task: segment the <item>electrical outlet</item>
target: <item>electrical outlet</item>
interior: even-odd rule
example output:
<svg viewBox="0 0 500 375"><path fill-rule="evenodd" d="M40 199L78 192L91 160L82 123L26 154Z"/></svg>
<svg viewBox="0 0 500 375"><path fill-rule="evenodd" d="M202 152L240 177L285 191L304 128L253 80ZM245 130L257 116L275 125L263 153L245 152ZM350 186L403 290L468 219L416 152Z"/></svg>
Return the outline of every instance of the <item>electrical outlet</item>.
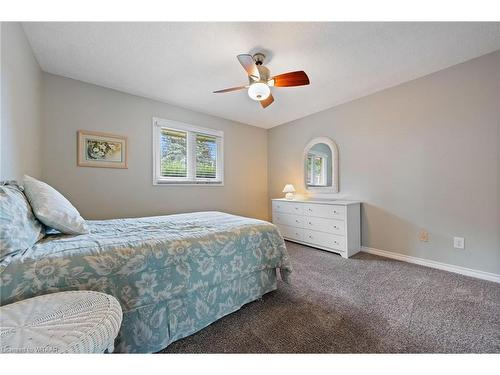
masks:
<svg viewBox="0 0 500 375"><path fill-rule="evenodd" d="M463 237L455 237L454 236L453 241L454 248L459 249L464 249L465 247L465 241Z"/></svg>
<svg viewBox="0 0 500 375"><path fill-rule="evenodd" d="M428 242L429 240L429 236L427 231L424 230L419 232L419 240L423 242Z"/></svg>

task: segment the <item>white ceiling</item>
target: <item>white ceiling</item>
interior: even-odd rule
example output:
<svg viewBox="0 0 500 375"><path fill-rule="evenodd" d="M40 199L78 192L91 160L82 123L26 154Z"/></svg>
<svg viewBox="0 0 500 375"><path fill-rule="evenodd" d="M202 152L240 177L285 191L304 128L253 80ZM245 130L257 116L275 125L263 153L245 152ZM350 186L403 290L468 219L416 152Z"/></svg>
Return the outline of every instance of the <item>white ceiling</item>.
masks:
<svg viewBox="0 0 500 375"><path fill-rule="evenodd" d="M255 126L269 128L425 75L484 54L500 49L500 23L233 23L23 23L26 33L42 69L47 72L158 100ZM212 94L214 90L248 83L246 75L236 58L236 54L263 51L269 56L267 65L272 75L297 70L306 70L311 82L310 86L291 88L272 88L275 102L264 110L243 91L223 94Z"/></svg>

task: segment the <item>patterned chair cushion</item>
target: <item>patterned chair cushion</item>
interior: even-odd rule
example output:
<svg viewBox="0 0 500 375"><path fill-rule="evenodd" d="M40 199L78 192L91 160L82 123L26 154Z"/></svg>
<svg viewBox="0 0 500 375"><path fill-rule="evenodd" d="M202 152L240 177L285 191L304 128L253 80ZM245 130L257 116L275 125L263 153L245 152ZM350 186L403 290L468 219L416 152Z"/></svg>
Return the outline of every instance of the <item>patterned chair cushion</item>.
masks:
<svg viewBox="0 0 500 375"><path fill-rule="evenodd" d="M30 203L34 213L39 220L47 226L55 229L65 234L83 234L90 233L86 221L80 215L76 208L61 194L51 186L34 178L25 175L23 179L23 184L25 193Z"/></svg>
<svg viewBox="0 0 500 375"><path fill-rule="evenodd" d="M5 257L27 249L34 245L40 239L44 236L44 229L42 224L36 219L28 202L20 187L14 184L4 184L0 186L0 260L4 259Z"/></svg>

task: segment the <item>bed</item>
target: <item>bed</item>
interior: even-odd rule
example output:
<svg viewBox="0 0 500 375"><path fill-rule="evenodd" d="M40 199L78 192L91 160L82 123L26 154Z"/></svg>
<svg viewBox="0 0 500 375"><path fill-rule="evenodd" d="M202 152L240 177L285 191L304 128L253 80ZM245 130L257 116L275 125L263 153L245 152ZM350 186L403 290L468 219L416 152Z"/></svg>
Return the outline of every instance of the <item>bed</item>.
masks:
<svg viewBox="0 0 500 375"><path fill-rule="evenodd" d="M78 236L56 234L47 236L25 252L5 259L0 263L0 301L1 305L43 294L71 290L94 290L111 294L119 300L124 313L122 326L115 345L116 351L130 353L149 353L159 351L173 342L197 331L248 303L277 288L278 270L283 280L288 282L291 266L284 242L277 228L268 222L217 212L198 212L194 213L142 218L94 221L88 221L92 233Z"/></svg>

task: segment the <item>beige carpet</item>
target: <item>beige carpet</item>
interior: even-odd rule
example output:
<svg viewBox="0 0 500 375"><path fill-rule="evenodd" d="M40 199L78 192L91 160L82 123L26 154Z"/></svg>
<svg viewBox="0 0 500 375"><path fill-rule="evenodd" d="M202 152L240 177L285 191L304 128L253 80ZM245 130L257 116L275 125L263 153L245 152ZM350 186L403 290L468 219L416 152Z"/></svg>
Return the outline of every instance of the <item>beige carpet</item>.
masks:
<svg viewBox="0 0 500 375"><path fill-rule="evenodd" d="M334 254L287 242L294 268L292 284L279 283L279 289L225 317L199 332L172 344L162 352L169 353L396 353L500 352L500 284L489 282L362 253L350 259L344 259Z"/></svg>

